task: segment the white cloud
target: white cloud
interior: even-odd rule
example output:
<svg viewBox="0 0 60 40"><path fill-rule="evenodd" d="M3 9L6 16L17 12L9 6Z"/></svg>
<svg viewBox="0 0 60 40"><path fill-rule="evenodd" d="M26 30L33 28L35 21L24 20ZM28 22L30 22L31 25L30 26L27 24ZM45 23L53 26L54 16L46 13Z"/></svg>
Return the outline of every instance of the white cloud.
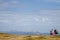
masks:
<svg viewBox="0 0 60 40"><path fill-rule="evenodd" d="M3 10L9 8L7 7L14 8L25 8L26 6L27 5L17 0L12 0L4 2L4 0L0 2L0 10Z"/></svg>
<svg viewBox="0 0 60 40"><path fill-rule="evenodd" d="M60 0L36 0L38 1L49 2L55 2L60 3Z"/></svg>
<svg viewBox="0 0 60 40"><path fill-rule="evenodd" d="M0 17L1 15L4 16L10 16L8 15L13 16L17 16L19 13L11 11L0 11Z"/></svg>
<svg viewBox="0 0 60 40"><path fill-rule="evenodd" d="M43 15L44 15L44 14L48 16L48 15L53 16L60 16L60 10L40 10L39 13Z"/></svg>
<svg viewBox="0 0 60 40"><path fill-rule="evenodd" d="M44 1L53 2L60 2L60 0L46 0Z"/></svg>
<svg viewBox="0 0 60 40"><path fill-rule="evenodd" d="M0 22L4 22L5 23L6 22L7 23L8 21L8 24L13 24L17 26L23 26L27 25L25 26L30 25L38 24L42 24L47 23L45 25L54 23L58 23L58 20L60 20L60 10L40 10L38 14L37 12L37 16L36 14L32 14L30 15L29 13L24 15L25 14L15 13L17 12L5 11L1 11L0 14ZM3 21L1 21L1 20L2 20Z"/></svg>
<svg viewBox="0 0 60 40"><path fill-rule="evenodd" d="M9 23L11 21L7 20L0 20L0 23Z"/></svg>
<svg viewBox="0 0 60 40"><path fill-rule="evenodd" d="M39 18L35 18L34 17L35 21L40 21Z"/></svg>
<svg viewBox="0 0 60 40"><path fill-rule="evenodd" d="M42 22L45 23L49 22L50 21L48 17L42 17Z"/></svg>

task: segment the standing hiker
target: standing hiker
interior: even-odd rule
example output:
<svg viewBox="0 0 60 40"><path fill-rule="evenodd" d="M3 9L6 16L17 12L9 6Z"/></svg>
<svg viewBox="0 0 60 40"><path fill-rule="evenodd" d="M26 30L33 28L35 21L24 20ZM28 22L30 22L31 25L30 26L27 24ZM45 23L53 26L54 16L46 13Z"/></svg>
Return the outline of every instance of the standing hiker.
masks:
<svg viewBox="0 0 60 40"><path fill-rule="evenodd" d="M52 29L50 32L50 36L51 34L53 36L58 34L58 31L56 29Z"/></svg>
<svg viewBox="0 0 60 40"><path fill-rule="evenodd" d="M55 35L54 30L53 28L50 32L50 35L54 36Z"/></svg>
<svg viewBox="0 0 60 40"><path fill-rule="evenodd" d="M54 33L57 34L58 34L58 32L55 28Z"/></svg>

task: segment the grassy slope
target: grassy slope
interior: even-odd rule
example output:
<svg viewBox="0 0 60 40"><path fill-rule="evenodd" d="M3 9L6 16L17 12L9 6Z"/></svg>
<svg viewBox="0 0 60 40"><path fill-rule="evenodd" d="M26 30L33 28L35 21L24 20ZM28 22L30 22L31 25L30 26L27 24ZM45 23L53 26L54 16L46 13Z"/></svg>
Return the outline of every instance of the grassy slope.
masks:
<svg viewBox="0 0 60 40"><path fill-rule="evenodd" d="M47 36L38 35L40 36L36 35L32 36L22 35L14 35L8 34L0 33L0 40L60 40L60 36L54 36L54 37L46 35Z"/></svg>

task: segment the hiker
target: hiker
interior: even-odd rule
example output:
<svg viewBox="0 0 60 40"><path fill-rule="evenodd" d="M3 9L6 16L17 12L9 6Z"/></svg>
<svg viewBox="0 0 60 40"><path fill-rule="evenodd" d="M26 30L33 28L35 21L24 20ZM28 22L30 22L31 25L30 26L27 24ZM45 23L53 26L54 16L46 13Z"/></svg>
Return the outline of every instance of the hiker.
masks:
<svg viewBox="0 0 60 40"><path fill-rule="evenodd" d="M49 32L51 33L49 34L54 36L54 34L55 34L53 29Z"/></svg>
<svg viewBox="0 0 60 40"><path fill-rule="evenodd" d="M55 28L54 33L57 34L58 34L58 32Z"/></svg>
<svg viewBox="0 0 60 40"><path fill-rule="evenodd" d="M58 34L58 31L56 29L52 29L50 32L50 36L51 34L53 36Z"/></svg>
<svg viewBox="0 0 60 40"><path fill-rule="evenodd" d="M50 35L52 35L52 31L50 31Z"/></svg>

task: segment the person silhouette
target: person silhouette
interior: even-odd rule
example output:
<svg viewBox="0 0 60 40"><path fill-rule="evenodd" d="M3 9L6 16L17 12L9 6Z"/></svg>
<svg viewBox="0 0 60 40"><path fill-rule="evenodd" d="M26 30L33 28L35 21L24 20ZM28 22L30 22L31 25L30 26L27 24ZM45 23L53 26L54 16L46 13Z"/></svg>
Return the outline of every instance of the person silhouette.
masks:
<svg viewBox="0 0 60 40"><path fill-rule="evenodd" d="M56 29L52 29L50 32L50 36L51 34L53 36L58 34L58 31Z"/></svg>
<svg viewBox="0 0 60 40"><path fill-rule="evenodd" d="M58 34L58 32L55 28L54 33L57 34Z"/></svg>
<svg viewBox="0 0 60 40"><path fill-rule="evenodd" d="M55 32L54 34L54 29L53 29L49 32L51 33L49 34L54 36Z"/></svg>

